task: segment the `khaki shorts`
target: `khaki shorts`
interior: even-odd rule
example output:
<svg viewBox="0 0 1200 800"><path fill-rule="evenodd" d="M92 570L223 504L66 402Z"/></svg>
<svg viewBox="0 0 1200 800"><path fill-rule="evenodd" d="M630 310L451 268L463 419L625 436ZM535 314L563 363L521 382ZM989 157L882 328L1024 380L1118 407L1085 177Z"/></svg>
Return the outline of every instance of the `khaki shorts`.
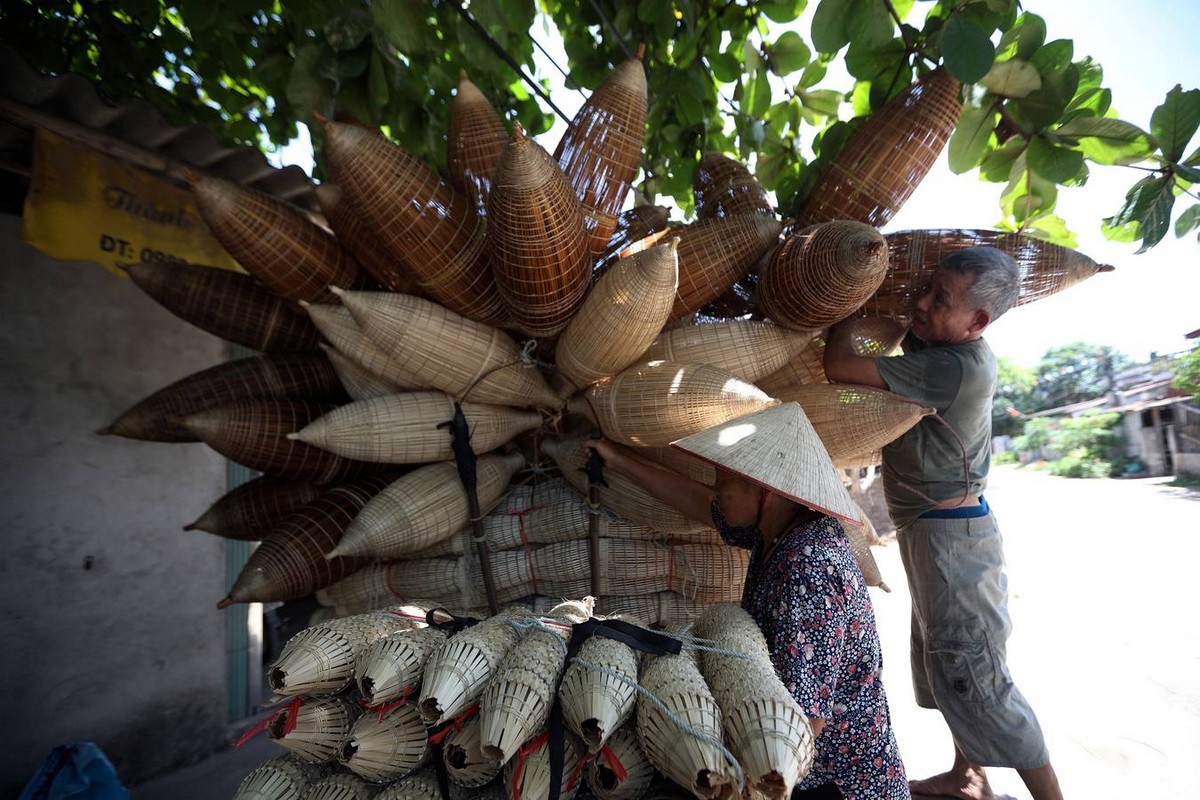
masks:
<svg viewBox="0 0 1200 800"><path fill-rule="evenodd" d="M898 540L912 598L911 655L914 690L919 706L940 710L960 749L973 764L1029 770L1048 764L1049 758L1041 729L1033 710L1012 681L1006 662L1006 642L1012 626L1007 612L1007 584L1000 532L991 513L980 517L960 519L918 519L900 531Z"/></svg>

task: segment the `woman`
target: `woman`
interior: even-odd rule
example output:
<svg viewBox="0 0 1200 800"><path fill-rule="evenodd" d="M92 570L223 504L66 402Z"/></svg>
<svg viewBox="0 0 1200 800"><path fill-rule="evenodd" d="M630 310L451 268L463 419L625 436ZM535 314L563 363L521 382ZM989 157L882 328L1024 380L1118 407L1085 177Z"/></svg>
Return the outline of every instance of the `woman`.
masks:
<svg viewBox="0 0 1200 800"><path fill-rule="evenodd" d="M855 521L860 513L842 484L821 441L798 403L789 403L744 416L672 444L718 467L714 488L633 459L625 449L606 440L589 440L584 445L602 456L606 467L635 481L652 494L692 518L715 527L728 544L752 550L741 603L758 624L766 638L776 672L810 719L817 748L813 766L792 797L891 800L910 796L891 725L886 696L880 678L882 664L879 640L866 584L838 518Z"/></svg>

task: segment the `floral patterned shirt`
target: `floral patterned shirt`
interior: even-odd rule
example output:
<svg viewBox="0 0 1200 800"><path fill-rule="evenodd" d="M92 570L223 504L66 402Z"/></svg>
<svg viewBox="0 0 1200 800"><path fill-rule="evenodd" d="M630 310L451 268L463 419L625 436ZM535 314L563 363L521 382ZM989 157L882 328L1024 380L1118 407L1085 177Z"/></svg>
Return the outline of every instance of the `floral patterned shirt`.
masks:
<svg viewBox="0 0 1200 800"><path fill-rule="evenodd" d="M765 562L761 564L761 535L728 528L715 502L713 519L728 544L752 550L741 605L757 621L767 641L776 672L808 717L825 719L825 725L816 742L814 765L798 787L806 789L834 782L847 800L893 800L910 797L905 771L899 755L880 674L882 666L881 648L872 607L865 582L840 523L828 516L798 524L783 533Z"/></svg>

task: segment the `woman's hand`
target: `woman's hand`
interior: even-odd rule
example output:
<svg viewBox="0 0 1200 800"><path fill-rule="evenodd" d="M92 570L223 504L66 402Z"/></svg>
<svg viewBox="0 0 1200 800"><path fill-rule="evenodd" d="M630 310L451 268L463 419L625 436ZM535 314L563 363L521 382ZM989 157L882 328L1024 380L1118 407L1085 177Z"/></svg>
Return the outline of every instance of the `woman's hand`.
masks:
<svg viewBox="0 0 1200 800"><path fill-rule="evenodd" d="M622 456L617 445L606 438L596 439L588 438L583 441L583 448L588 453L594 452L598 454L606 467L617 469L619 461L621 460Z"/></svg>

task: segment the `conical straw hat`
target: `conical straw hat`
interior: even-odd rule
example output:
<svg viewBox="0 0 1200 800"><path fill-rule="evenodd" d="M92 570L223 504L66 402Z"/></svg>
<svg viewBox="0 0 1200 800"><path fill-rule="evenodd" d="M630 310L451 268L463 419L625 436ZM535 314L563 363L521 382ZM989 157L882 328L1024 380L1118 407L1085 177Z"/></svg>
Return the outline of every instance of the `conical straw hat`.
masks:
<svg viewBox="0 0 1200 800"><path fill-rule="evenodd" d="M859 511L843 485L821 440L799 404L791 402L740 417L676 441L672 445L746 478L809 508L853 522L859 520Z"/></svg>

